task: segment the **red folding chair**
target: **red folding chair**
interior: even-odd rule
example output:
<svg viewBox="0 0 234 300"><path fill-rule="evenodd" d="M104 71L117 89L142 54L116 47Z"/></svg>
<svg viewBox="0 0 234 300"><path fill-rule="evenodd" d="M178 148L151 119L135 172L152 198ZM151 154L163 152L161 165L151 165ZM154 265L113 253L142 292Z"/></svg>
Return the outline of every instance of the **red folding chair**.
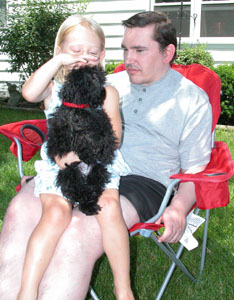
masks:
<svg viewBox="0 0 234 300"><path fill-rule="evenodd" d="M46 139L47 128L45 119L39 119L37 120L28 120L11 123L0 126L0 133L4 135L12 141L12 143L10 146L10 150L13 154L13 155L17 157L18 163L18 168L19 174L22 179L23 175L23 161L27 161L31 159L37 152L40 148L43 143Z"/></svg>
<svg viewBox="0 0 234 300"><path fill-rule="evenodd" d="M17 157L18 163L18 169L21 179L24 175L23 170L23 162L29 160L37 153L41 146L46 140L47 128L47 124L45 119L38 119L36 120L28 120L11 123L0 126L0 133L4 135L12 141L10 146L10 150L13 154L13 155ZM91 296L93 300L100 300L90 285L89 291ZM19 191L21 187L19 184L16 188L17 191Z"/></svg>
<svg viewBox="0 0 234 300"><path fill-rule="evenodd" d="M201 277L204 268L208 230L208 225L210 213L210 209L228 205L229 201L229 197L228 180L233 176L234 170L232 158L227 145L223 142L215 142L215 129L221 111L220 106L220 99L221 81L217 74L211 70L199 64L186 65L177 65L173 64L172 68L177 71L203 89L207 94L212 107L213 122L212 125L212 152L210 162L204 171L196 174L176 174L170 177L172 179L171 183L168 187L164 198L160 208L157 214L145 223L139 223L134 225L129 231L131 236L140 235L146 237L150 237L161 250L171 259L172 263L164 280L156 298L154 299L159 300L162 296L174 271L175 267L178 266L192 281L196 282L197 280L187 269L180 259L185 246L181 244L175 253L168 243L159 243L156 236L161 234L157 231L164 225L156 225L155 223L162 214L168 203L170 198L176 187L181 182L191 181L195 183L196 201L196 209L195 214L199 213L200 209L205 210L205 223L203 235L202 251L200 265L200 272L199 276ZM114 73L120 72L125 70L124 63L114 69Z"/></svg>
<svg viewBox="0 0 234 300"><path fill-rule="evenodd" d="M184 265L180 259L184 246L180 245L176 254L168 243L159 243L157 239L158 230L162 225L155 225L155 222L162 214L169 201L170 197L178 183L186 181L193 181L195 184L195 188L197 200L197 208L195 213L198 214L200 209L205 210L206 217L204 229L202 251L200 266L200 277L204 267L208 231L209 211L211 208L227 206L229 202L228 180L233 176L234 171L233 162L227 146L224 142L215 142L214 139L215 128L220 114L220 91L221 85L220 80L217 74L206 67L197 64L193 64L188 66L174 65L171 67L176 70L202 88L208 94L210 102L212 106L213 117L212 132L213 148L210 162L204 171L196 174L176 174L171 177L172 181L168 188L158 213L152 218L146 222L135 224L129 231L131 236L140 234L145 237L150 237L161 250L168 255L172 262L171 266L155 300L160 300L176 266L178 266L193 282L197 281ZM23 176L22 165L22 161L27 161L40 149L40 145L46 138L46 120L32 120L13 123L0 126L0 132L12 140L11 152L18 157L19 172L21 177ZM90 293L93 300L99 300L93 289L90 286ZM117 70L123 71L126 68L122 64ZM35 130L31 128L35 126L41 130ZM24 125L25 129L19 129ZM30 129L25 124L29 124Z"/></svg>

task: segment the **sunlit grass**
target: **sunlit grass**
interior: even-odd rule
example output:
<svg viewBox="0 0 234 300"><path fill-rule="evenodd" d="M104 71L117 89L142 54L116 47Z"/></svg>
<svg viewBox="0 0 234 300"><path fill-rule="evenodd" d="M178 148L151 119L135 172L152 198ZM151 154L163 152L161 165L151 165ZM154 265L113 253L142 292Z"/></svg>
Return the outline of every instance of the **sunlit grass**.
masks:
<svg viewBox="0 0 234 300"><path fill-rule="evenodd" d="M234 300L234 287L233 283L234 267L234 238L233 234L234 222L234 177L229 182L231 203L226 207L212 210L211 214L209 230L207 255L204 273L201 281L196 284L193 283L177 269L164 295L163 299L172 300ZM170 264L169 259L154 245L152 241L141 237L135 237L131 239L131 273L133 290L136 296L136 300L148 300L155 299L157 292ZM10 142L4 136L0 135L0 226L10 200L15 194L15 188L19 181L19 177L17 169L17 160L9 151ZM113 282L110 268L107 260L105 255L97 262L92 280L92 285L101 299L110 300L114 300L113 292ZM1 108L0 113L0 124L29 119L44 118L43 113L27 112L17 111ZM200 247L190 253L185 251L183 259L195 276L199 271ZM230 130L216 130L216 140L224 140L228 145L233 158L234 156L234 131ZM33 165L34 161L39 158L39 154L32 160L24 164L24 173L31 175L35 173ZM201 243L202 229L199 229L196 237ZM91 299L88 295L87 299Z"/></svg>

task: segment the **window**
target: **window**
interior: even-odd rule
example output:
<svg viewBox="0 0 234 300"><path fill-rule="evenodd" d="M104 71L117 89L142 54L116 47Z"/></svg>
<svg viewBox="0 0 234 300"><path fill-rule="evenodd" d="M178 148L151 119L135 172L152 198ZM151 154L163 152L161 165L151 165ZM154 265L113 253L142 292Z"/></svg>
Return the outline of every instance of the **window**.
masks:
<svg viewBox="0 0 234 300"><path fill-rule="evenodd" d="M189 37L190 27L190 17L191 13L190 10L190 0L184 1L182 2L187 2L182 5L181 6L181 1L162 1L164 0L159 1L155 0L154 11L158 10L165 13L172 22L176 28L177 32L177 36L182 37Z"/></svg>
<svg viewBox="0 0 234 300"><path fill-rule="evenodd" d="M0 27L4 25L6 21L6 0L0 0Z"/></svg>
<svg viewBox="0 0 234 300"><path fill-rule="evenodd" d="M201 37L234 37L234 2L233 4L229 3L231 4L202 4L201 19ZM224 1L227 2L229 1Z"/></svg>
<svg viewBox="0 0 234 300"><path fill-rule="evenodd" d="M202 0L172 1L154 0L152 10L156 11L158 10L164 12L173 23L177 30L177 36L180 37L195 41L201 38L218 38L225 37L227 38L234 37L234 1L226 0L212 0L208 1Z"/></svg>
<svg viewBox="0 0 234 300"><path fill-rule="evenodd" d="M174 25L176 27L177 35L180 36L185 37L189 37L190 27L190 5L184 5L183 7L178 5L169 5L167 6L155 6L154 9L156 11L158 10L165 13Z"/></svg>

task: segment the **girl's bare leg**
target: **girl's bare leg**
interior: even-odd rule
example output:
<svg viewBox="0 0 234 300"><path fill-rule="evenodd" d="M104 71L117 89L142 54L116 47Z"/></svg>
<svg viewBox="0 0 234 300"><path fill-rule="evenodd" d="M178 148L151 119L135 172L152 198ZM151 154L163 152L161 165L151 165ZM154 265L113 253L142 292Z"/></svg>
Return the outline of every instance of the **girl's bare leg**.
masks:
<svg viewBox="0 0 234 300"><path fill-rule="evenodd" d="M59 241L52 259L41 281L39 288L38 300L46 300L51 299L62 300L66 299L73 300L82 300L86 297L93 268L96 261L103 253L100 227L95 217L92 216L88 217L76 210L73 210L73 215L70 223ZM30 236L41 216L41 203L39 198L33 196L34 186L34 181L32 180L22 188L22 189L12 201L6 213L2 230L0 236L0 300L15 300L19 290L24 259L27 243ZM123 215L128 228L140 221L136 211L130 202L125 197L120 197Z"/></svg>
<svg viewBox="0 0 234 300"><path fill-rule="evenodd" d="M58 242L61 236L65 230L71 219L71 215L72 209L70 203L60 196L51 194L41 194L42 214L39 222L32 234L29 240L26 252L22 276L20 291L17 298L19 300L32 300L37 299L38 289L41 279L51 260Z"/></svg>
<svg viewBox="0 0 234 300"><path fill-rule="evenodd" d="M120 205L118 191L114 189L106 189L102 195L99 200L99 204L102 208L97 217L98 222L101 229L102 235L102 241L104 250L108 258L113 273L114 279L115 295L118 300L133 300L134 298L131 288L130 277L130 264L129 241L129 237L126 225L124 221Z"/></svg>

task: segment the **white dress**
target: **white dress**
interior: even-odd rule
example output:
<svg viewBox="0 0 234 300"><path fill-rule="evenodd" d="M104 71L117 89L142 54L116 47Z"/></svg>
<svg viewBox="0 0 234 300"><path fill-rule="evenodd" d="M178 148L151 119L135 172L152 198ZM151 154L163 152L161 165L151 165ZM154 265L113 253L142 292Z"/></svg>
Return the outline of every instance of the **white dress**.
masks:
<svg viewBox="0 0 234 300"><path fill-rule="evenodd" d="M56 181L57 175L60 169L57 164L51 161L47 155L46 147L47 143L45 142L41 149L41 156L42 160L35 162L35 169L37 173L35 177L35 188L34 193L38 198L40 194L44 193L48 193L63 196L60 188L56 186ZM107 170L111 175L110 181L105 188L113 188L118 189L119 185L120 176L125 176L131 173L131 169L125 162L119 150L115 150L115 158L112 164L107 166ZM61 101L59 97L59 92L62 85L55 80L50 103L48 110L45 110L45 113L47 120L50 116L50 114L54 113L57 107L61 106Z"/></svg>

